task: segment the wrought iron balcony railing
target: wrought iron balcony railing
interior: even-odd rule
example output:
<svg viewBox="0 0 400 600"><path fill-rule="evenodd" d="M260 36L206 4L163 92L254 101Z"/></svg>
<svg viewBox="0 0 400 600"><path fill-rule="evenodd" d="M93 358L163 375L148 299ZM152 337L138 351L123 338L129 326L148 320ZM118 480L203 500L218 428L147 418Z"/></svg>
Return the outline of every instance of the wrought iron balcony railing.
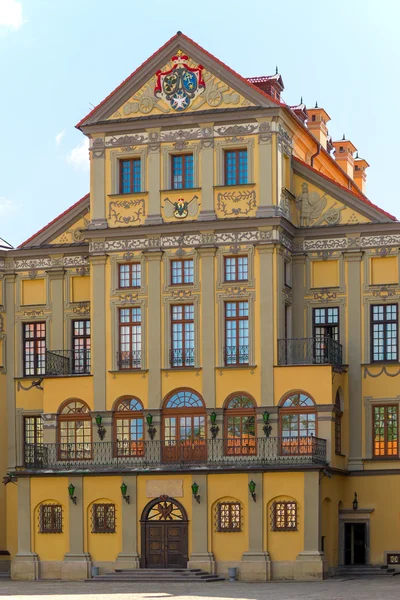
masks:
<svg viewBox="0 0 400 600"><path fill-rule="evenodd" d="M170 367L193 367L195 364L195 352L194 348L180 349L175 348L170 350Z"/></svg>
<svg viewBox="0 0 400 600"><path fill-rule="evenodd" d="M122 370L141 369L141 358L142 354L140 349L135 351L121 351L117 352L117 360L118 370Z"/></svg>
<svg viewBox="0 0 400 600"><path fill-rule="evenodd" d="M241 345L239 346L228 346L224 348L224 361L225 365L244 365L249 364L249 345Z"/></svg>
<svg viewBox="0 0 400 600"><path fill-rule="evenodd" d="M46 357L45 374L55 376L86 374L90 373L91 356L90 349L78 349L76 350L46 350Z"/></svg>
<svg viewBox="0 0 400 600"><path fill-rule="evenodd" d="M179 441L165 440L150 440L80 443L25 444L24 450L25 468L29 470L39 470L68 471L72 470L109 471L121 469L144 470L168 470L172 468L225 468L229 469L254 468L265 468L271 466L292 466L317 463L326 464L326 440L310 436L305 437L281 438L277 437L261 438L200 439Z"/></svg>
<svg viewBox="0 0 400 600"><path fill-rule="evenodd" d="M282 339L278 340L278 365L299 365L330 364L339 369L342 364L342 345L328 336L322 336L320 337L310 338Z"/></svg>

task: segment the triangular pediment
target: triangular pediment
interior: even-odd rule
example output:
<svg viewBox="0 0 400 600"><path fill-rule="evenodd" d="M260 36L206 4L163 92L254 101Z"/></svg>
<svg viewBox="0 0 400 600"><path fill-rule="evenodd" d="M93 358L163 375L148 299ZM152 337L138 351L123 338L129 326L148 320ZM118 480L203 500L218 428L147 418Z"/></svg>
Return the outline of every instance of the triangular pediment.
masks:
<svg viewBox="0 0 400 600"><path fill-rule="evenodd" d="M184 35L180 34L175 36L157 52L144 63L86 117L76 126L81 127L105 121L163 115L183 114L189 112L212 110L221 110L254 107L267 107L277 105L270 97Z"/></svg>
<svg viewBox="0 0 400 600"><path fill-rule="evenodd" d="M301 227L324 227L340 225L353 225L367 223L387 222L392 220L389 215L362 196L347 190L332 180L324 176L300 161L295 160L293 165L294 171L292 190L294 197L291 207L291 219L294 225Z"/></svg>

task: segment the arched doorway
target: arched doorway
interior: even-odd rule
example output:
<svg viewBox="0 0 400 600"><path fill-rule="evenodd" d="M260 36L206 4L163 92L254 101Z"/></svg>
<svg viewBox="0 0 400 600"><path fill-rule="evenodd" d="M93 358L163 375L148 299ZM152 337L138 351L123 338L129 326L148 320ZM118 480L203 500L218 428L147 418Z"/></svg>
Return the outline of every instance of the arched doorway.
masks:
<svg viewBox="0 0 400 600"><path fill-rule="evenodd" d="M176 500L167 496L161 496L148 503L142 514L141 521L141 568L186 568L188 559L188 521L186 512L183 506Z"/></svg>

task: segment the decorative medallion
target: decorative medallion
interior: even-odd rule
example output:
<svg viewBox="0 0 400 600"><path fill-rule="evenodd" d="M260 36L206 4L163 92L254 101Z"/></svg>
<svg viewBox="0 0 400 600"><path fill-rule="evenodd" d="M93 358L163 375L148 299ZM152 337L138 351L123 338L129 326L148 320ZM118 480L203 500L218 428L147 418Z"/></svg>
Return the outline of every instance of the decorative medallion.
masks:
<svg viewBox="0 0 400 600"><path fill-rule="evenodd" d="M183 219L189 216L192 217L196 216L198 209L198 197L195 195L190 201L186 201L184 198L180 198L176 201L172 201L165 197L164 204L164 208L166 218L173 217L179 219Z"/></svg>
<svg viewBox="0 0 400 600"><path fill-rule="evenodd" d="M173 66L170 70L163 72L160 69L156 74L156 84L154 90L154 96L167 102L174 111L182 111L188 108L193 100L206 89L202 74L203 68L200 64L196 69L188 66L187 62L190 58L179 50L176 56L172 57Z"/></svg>

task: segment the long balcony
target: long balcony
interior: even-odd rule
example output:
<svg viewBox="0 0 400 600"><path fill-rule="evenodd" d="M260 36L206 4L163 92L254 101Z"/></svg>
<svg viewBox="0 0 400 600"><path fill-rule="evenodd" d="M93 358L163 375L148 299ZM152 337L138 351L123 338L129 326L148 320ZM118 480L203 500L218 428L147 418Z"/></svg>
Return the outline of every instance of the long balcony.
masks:
<svg viewBox="0 0 400 600"><path fill-rule="evenodd" d="M49 376L58 376L79 375L90 374L90 365L91 355L89 349L77 349L75 350L46 350L46 360L45 373Z"/></svg>
<svg viewBox="0 0 400 600"><path fill-rule="evenodd" d="M340 370L342 364L342 345L333 339L327 336L320 336L322 337L308 338L284 339L278 339L278 364L287 366L302 365L316 365L320 364L331 365Z"/></svg>
<svg viewBox="0 0 400 600"><path fill-rule="evenodd" d="M33 444L25 444L24 452L25 468L30 471L114 471L124 469L135 471L150 470L169 470L197 468L202 469L227 469L231 470L249 468L288 467L326 463L326 440L311 436L310 437L234 439L215 439L177 442L154 440L123 442L119 441L113 442Z"/></svg>

